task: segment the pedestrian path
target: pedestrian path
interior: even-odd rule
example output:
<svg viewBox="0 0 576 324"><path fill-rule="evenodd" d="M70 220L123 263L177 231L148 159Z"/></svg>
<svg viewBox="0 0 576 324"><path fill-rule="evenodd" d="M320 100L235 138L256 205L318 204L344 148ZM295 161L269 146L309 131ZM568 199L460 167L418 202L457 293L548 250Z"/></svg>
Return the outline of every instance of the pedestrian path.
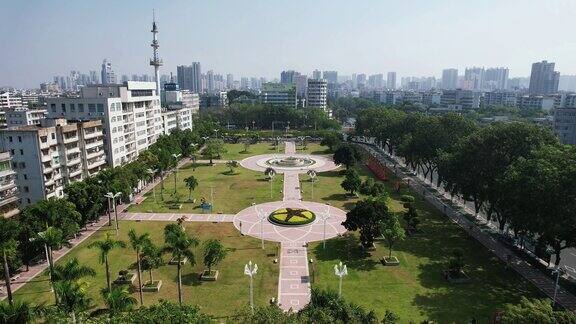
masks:
<svg viewBox="0 0 576 324"><path fill-rule="evenodd" d="M292 171L284 171L283 196L283 201L301 201L301 193L299 180L299 176L298 172Z"/></svg>
<svg viewBox="0 0 576 324"><path fill-rule="evenodd" d="M139 221L175 221L179 219L183 218L184 221L191 222L219 222L217 223L226 222L233 222L235 214L195 214L173 213L142 213L124 212L119 217L124 220Z"/></svg>
<svg viewBox="0 0 576 324"><path fill-rule="evenodd" d="M285 143L285 154L295 154L296 152L296 146L294 142L288 141L286 142Z"/></svg>
<svg viewBox="0 0 576 324"><path fill-rule="evenodd" d="M460 211L453 209L450 205L446 204L442 201L443 195L439 193L434 193L426 187L422 185L422 180L402 172L399 168L390 169L397 177L402 178L410 177L413 181L409 181L409 186L416 192L424 193L424 198L431 204L450 218L455 223L504 262L508 262L508 258L513 257L509 263L511 268L513 269L533 284L548 297L553 298L556 286L555 281L522 259L514 257L514 252L510 249L479 228L476 224L467 219ZM557 303L569 310L576 311L576 297L562 287L558 287L556 299ZM393 160L382 152L367 144L358 143L369 151L371 154L382 162L402 162L398 160Z"/></svg>
<svg viewBox="0 0 576 324"><path fill-rule="evenodd" d="M307 253L305 243L301 242L281 243L278 294L278 305L285 311L298 311L310 302L311 292Z"/></svg>

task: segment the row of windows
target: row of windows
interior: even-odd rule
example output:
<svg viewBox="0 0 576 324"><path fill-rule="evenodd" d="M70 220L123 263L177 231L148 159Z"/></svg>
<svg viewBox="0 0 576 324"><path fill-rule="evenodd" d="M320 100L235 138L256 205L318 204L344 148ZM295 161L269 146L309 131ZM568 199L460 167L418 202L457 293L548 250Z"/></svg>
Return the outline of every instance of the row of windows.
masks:
<svg viewBox="0 0 576 324"><path fill-rule="evenodd" d="M11 149L10 152L12 156L15 155L15 150L13 149ZM19 149L19 151L20 155L24 155L23 149Z"/></svg>
<svg viewBox="0 0 576 324"><path fill-rule="evenodd" d="M96 104L92 103L88 103L88 111L91 112L104 112L104 105L100 103ZM68 105L70 110L70 112L76 112L76 106L78 110L78 112L82 113L85 112L85 108L83 103L80 103L76 104L72 103ZM61 103L61 110L62 114L67 112L67 107L65 103ZM51 106L51 110L53 113L57 113L56 104L53 103L49 106Z"/></svg>
<svg viewBox="0 0 576 324"><path fill-rule="evenodd" d="M11 144L13 141L13 137L11 136L9 136L8 139ZM18 142L22 142L22 137L20 136L16 137L18 138Z"/></svg>

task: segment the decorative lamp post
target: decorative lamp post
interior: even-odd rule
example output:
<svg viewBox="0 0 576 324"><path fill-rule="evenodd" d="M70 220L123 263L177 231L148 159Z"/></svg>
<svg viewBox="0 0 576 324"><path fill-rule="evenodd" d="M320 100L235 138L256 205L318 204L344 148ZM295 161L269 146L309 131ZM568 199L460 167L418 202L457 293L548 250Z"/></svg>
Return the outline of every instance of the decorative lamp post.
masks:
<svg viewBox="0 0 576 324"><path fill-rule="evenodd" d="M330 217L330 208L328 205L327 211L321 215L321 217L323 221L323 249L325 249L326 237L326 223L327 221Z"/></svg>
<svg viewBox="0 0 576 324"><path fill-rule="evenodd" d="M339 296L341 296L342 288L342 278L348 274L347 270L347 266L342 264L342 262L338 263L340 264L334 266L335 274L335 275L339 277Z"/></svg>
<svg viewBox="0 0 576 324"><path fill-rule="evenodd" d="M260 229L261 243L261 247L264 251L265 246L264 248L263 228L263 223L266 217L264 213L256 207L255 207L258 217L260 221Z"/></svg>
<svg viewBox="0 0 576 324"><path fill-rule="evenodd" d="M258 268L258 267L256 263L252 264L252 261L249 261L249 263L245 265L244 272L245 275L249 276L250 280L250 305L252 312L253 314L254 312L253 291L253 279L254 275L256 275Z"/></svg>
<svg viewBox="0 0 576 324"><path fill-rule="evenodd" d="M147 172L153 177L152 184L154 181L154 176L156 173L154 170L150 169L147 170ZM155 187L156 186L152 185L153 195L154 200L155 204L157 202L156 198Z"/></svg>
<svg viewBox="0 0 576 324"><path fill-rule="evenodd" d="M176 161L175 171L174 184L174 193L176 193L177 180L178 170L178 165L179 161L178 160L181 155L182 154L174 154L176 153L172 154L172 155Z"/></svg>
<svg viewBox="0 0 576 324"><path fill-rule="evenodd" d="M272 170L272 171L268 173L269 180L270 184L270 198L273 198L273 181L276 174L276 172Z"/></svg>

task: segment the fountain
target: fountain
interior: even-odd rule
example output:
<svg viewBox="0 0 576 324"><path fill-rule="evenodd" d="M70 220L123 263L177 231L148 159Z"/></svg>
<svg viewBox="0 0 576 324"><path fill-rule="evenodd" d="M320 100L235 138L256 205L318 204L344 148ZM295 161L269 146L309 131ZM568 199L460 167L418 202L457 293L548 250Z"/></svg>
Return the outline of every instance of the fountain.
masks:
<svg viewBox="0 0 576 324"><path fill-rule="evenodd" d="M266 164L272 167L294 168L301 167L305 167L310 166L316 163L313 159L305 157L289 156L287 157L277 158L273 158L266 161Z"/></svg>

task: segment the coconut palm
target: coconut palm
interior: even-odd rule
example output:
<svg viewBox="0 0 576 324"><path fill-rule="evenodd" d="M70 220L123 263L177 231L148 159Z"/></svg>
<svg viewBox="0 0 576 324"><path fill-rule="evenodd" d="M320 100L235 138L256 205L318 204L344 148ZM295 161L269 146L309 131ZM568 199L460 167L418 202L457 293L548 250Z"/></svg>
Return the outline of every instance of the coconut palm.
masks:
<svg viewBox="0 0 576 324"><path fill-rule="evenodd" d="M16 255L18 243L17 244L16 238L18 234L18 225L13 219L0 218L0 252L2 255L3 260L4 276L8 301L12 306L13 300L11 287L10 274L8 263L9 259L10 259Z"/></svg>
<svg viewBox="0 0 576 324"><path fill-rule="evenodd" d="M84 277L91 276L95 276L96 272L92 268L88 266L80 265L80 264L77 258L71 258L63 263L54 265L53 269L52 278L53 282L64 281L76 281Z"/></svg>
<svg viewBox="0 0 576 324"><path fill-rule="evenodd" d="M176 261L177 268L178 294L179 304L182 305L182 289L181 266L183 260L187 259L191 266L195 265L195 257L192 248L200 244L197 238L189 236L179 224L169 224L164 228L165 244L165 250L171 253L172 259Z"/></svg>
<svg viewBox="0 0 576 324"><path fill-rule="evenodd" d="M46 230L42 232L38 233L39 241L45 245L49 266L50 280L53 287L56 303L58 300L58 296L54 287L54 270L53 249L57 249L64 245L70 245L65 238L62 230L59 229L52 226L48 226Z"/></svg>
<svg viewBox="0 0 576 324"><path fill-rule="evenodd" d="M150 271L149 272L150 285L154 282L153 278L153 270L163 265L164 263L162 256L162 250L160 249L151 242L150 242L142 249L141 258L141 263L142 269Z"/></svg>
<svg viewBox="0 0 576 324"><path fill-rule="evenodd" d="M32 303L24 301L17 301L13 303L8 303L4 302L0 303L0 323L11 324L16 324L32 322L44 313L44 305L33 305Z"/></svg>
<svg viewBox="0 0 576 324"><path fill-rule="evenodd" d="M77 323L76 316L78 312L83 311L91 307L91 300L87 294L87 283L83 282L82 283L74 281L59 281L54 284L55 291L59 297L56 306L61 311L69 315L72 323Z"/></svg>
<svg viewBox="0 0 576 324"><path fill-rule="evenodd" d="M113 239L111 234L107 232L105 239L101 241L95 241L89 244L87 248L97 248L99 251L99 260L100 264L105 264L106 275L108 291L111 291L111 286L108 255L112 249L117 248L125 248L126 246L125 242L118 240Z"/></svg>
<svg viewBox="0 0 576 324"><path fill-rule="evenodd" d="M189 196L188 200L190 201L191 199L191 195L193 190L198 186L198 182L196 178L192 175L184 179L185 184L186 186L189 190Z"/></svg>
<svg viewBox="0 0 576 324"><path fill-rule="evenodd" d="M125 312L130 310L137 304L137 300L133 297L132 297L126 286L121 286L108 291L103 289L101 292L105 303L109 311L111 318L118 313Z"/></svg>
<svg viewBox="0 0 576 324"><path fill-rule="evenodd" d="M141 261L140 253L144 247L150 243L150 238L149 233L145 233L139 236L134 229L130 229L128 235L130 243L132 247L136 252L137 264L137 271L139 288L138 290L139 292L140 304L143 305L143 297L141 275L141 264L140 259Z"/></svg>

